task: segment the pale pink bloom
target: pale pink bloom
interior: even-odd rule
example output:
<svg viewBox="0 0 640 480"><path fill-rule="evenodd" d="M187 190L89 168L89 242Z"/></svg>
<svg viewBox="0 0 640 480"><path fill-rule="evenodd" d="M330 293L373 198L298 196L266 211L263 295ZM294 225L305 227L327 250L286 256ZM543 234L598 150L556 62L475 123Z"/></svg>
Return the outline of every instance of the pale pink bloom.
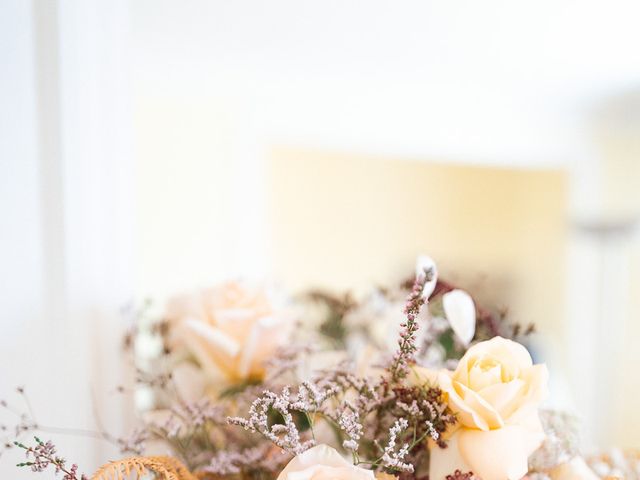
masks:
<svg viewBox="0 0 640 480"><path fill-rule="evenodd" d="M214 378L222 378L231 383L262 379L265 371L265 363L285 342L290 332L292 318L288 311L277 304L266 290L252 287L236 282L229 282L219 286L192 294L175 297L167 305L167 316L175 345L184 347L191 352L208 375Z"/></svg>

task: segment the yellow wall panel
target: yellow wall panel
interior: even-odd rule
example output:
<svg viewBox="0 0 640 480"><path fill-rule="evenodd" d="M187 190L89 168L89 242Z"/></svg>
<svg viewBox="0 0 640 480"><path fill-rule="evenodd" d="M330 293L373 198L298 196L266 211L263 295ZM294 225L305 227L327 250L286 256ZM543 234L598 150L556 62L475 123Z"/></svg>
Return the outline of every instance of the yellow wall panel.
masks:
<svg viewBox="0 0 640 480"><path fill-rule="evenodd" d="M567 185L565 174L559 171L492 168L280 148L273 151L269 161L269 201L272 259L276 276L293 289L314 285L332 288L363 288L373 283L387 283L411 271L415 256L423 252L433 256L446 276L481 294L483 298L511 308L515 317L524 322L534 321L542 328L557 328L563 313L563 297L566 231Z"/></svg>

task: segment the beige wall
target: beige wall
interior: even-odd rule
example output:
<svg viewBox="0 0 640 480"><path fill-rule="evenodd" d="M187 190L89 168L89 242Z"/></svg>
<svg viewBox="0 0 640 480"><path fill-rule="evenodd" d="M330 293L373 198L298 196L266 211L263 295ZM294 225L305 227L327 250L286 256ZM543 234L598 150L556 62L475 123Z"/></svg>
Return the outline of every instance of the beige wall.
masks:
<svg viewBox="0 0 640 480"><path fill-rule="evenodd" d="M272 255L275 274L293 288L318 285L336 288L364 287L376 282L386 283L411 271L416 254L426 253L434 257L446 276L482 293L489 300L511 308L514 317L524 322L535 321L541 329L559 337L564 313L565 215L567 194L566 175L558 171L475 167L429 162L320 152L277 149L272 152L269 163L269 209L272 228Z"/></svg>

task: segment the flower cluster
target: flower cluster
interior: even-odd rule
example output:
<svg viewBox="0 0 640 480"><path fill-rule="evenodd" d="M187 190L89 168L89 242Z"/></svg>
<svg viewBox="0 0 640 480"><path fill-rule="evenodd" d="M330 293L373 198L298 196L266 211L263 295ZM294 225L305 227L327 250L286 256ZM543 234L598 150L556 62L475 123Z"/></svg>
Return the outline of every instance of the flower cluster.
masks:
<svg viewBox="0 0 640 480"><path fill-rule="evenodd" d="M298 456L318 444L316 430L331 429L340 440L338 446L351 454L356 465L367 464L370 468L397 473L414 473L414 462L425 454L424 442L428 439L444 447L443 433L456 423L456 418L443 400L442 392L438 388L425 385L416 385L409 381L409 357L415 350L415 336L410 333L402 336L393 363L375 377L355 374L344 364L338 368L322 372L312 381L303 381L295 389L285 386L278 392L267 390L252 402L247 417L229 417L229 423L260 435L287 453ZM421 294L429 275L417 279L415 288L407 303L407 323L413 323L420 307L424 303ZM415 331L415 326L407 325L409 331Z"/></svg>
<svg viewBox="0 0 640 480"><path fill-rule="evenodd" d="M258 432L285 451L295 454L301 453L315 444L312 440L303 440L291 411L301 411L306 412L309 405L299 400L291 400L289 390L286 386L281 394L277 394L270 391L265 391L262 397L258 398L251 406L248 419L237 417L230 417L229 422L252 432ZM272 412L276 413L282 418L282 423L271 423L269 417Z"/></svg>
<svg viewBox="0 0 640 480"><path fill-rule="evenodd" d="M504 312L495 312L480 306L470 294L439 278L435 263L427 257L419 257L414 277L393 288L379 288L363 299L349 293L308 292L295 307L271 291L236 282L172 298L163 313L154 318L147 303L125 341L135 366L136 388L143 390L150 403L131 435L122 438L103 432L81 432L110 441L134 456L102 467L96 479L136 472L140 476L149 472L175 479L232 480L310 480L323 477L338 480L418 480L494 480L598 478L593 470L610 475L634 470L638 463L624 456L591 459L592 470L578 454L576 440L565 416L537 412L546 393L547 373L544 365L534 365L526 348L517 342L533 330L509 323ZM51 443L37 439L33 448L17 442L29 459L19 464L38 472L51 468L69 480L79 480L76 464L68 468ZM20 414L16 437L42 428L30 414ZM143 457L160 443L172 453L170 457Z"/></svg>
<svg viewBox="0 0 640 480"><path fill-rule="evenodd" d="M358 450L360 440L363 433L363 426L360 422L360 416L356 408L351 403L345 402L345 406L338 416L338 425L347 438L342 443L342 445L346 450L354 452Z"/></svg>
<svg viewBox="0 0 640 480"><path fill-rule="evenodd" d="M510 321L507 310L487 308L477 303L475 299L465 291L439 277L435 263L429 257L419 257L415 276L395 286L377 287L367 295L359 297L350 293L336 293L314 290L302 298L315 317L312 325L320 335L314 341L319 344L325 339L330 346L339 345L346 349L354 360L358 361L372 349L384 354L395 353L399 342L403 341L399 334L411 336L411 343L417 348L411 352L405 352L402 356L409 365L413 363L434 368L454 368L471 343L488 340L497 336L520 342L526 341L533 330L533 325L524 326ZM400 376L406 368L400 357L394 360L398 364ZM423 288L415 282L424 282Z"/></svg>

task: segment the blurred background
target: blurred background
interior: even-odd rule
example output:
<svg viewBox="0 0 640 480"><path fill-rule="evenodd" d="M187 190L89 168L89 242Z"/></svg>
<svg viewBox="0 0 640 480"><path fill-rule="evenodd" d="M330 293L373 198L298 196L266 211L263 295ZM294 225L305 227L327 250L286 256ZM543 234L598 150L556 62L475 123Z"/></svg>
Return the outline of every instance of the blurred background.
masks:
<svg viewBox="0 0 640 480"><path fill-rule="evenodd" d="M293 291L310 286L360 290L374 283L390 283L411 271L416 254L427 253L437 260L442 274L491 303L508 307L513 319L537 324L536 355L551 366L553 394L549 404L574 411L583 419L585 448L640 447L640 373L640 232L640 4L634 1L371 1L71 0L0 0L0 222L0 397L19 403L13 387L25 384L40 424L92 430L98 421L119 434L131 420L131 404L114 393L127 376L119 351L125 305L148 296L160 300L170 293L232 277L271 278ZM117 454L104 443L72 435L58 442L88 470ZM14 478L31 478L27 472L14 472L13 457L0 458L0 471Z"/></svg>

